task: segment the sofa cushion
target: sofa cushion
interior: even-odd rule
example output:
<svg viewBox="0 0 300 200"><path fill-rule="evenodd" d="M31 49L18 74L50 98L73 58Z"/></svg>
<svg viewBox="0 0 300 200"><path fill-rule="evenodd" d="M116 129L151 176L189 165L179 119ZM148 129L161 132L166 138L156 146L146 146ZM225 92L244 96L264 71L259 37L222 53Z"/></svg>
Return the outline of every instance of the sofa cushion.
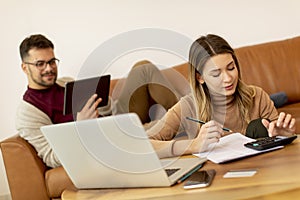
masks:
<svg viewBox="0 0 300 200"><path fill-rule="evenodd" d="M67 174L63 167L58 167L56 168L51 169L47 171L46 170L45 177L46 187L47 187L49 195L52 198L56 198L61 196L62 192L66 189L75 189L75 187Z"/></svg>
<svg viewBox="0 0 300 200"><path fill-rule="evenodd" d="M271 94L270 97L272 101L273 101L276 108L282 107L283 106L288 102L288 98L285 92L279 92L277 93Z"/></svg>
<svg viewBox="0 0 300 200"><path fill-rule="evenodd" d="M300 75L300 61L299 57L300 53L300 37L297 37L289 39L247 46L235 49L236 54L240 63L242 78L246 83L256 85L261 87L269 94L277 93L278 92L283 91L287 94L288 98L288 103L300 102L300 85L298 84Z"/></svg>

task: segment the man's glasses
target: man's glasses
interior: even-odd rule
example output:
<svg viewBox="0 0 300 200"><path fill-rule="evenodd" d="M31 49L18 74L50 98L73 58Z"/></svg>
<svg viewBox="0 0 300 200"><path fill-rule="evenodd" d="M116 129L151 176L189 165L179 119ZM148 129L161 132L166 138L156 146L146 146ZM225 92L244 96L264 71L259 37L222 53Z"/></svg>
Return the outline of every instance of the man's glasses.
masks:
<svg viewBox="0 0 300 200"><path fill-rule="evenodd" d="M47 66L48 63L50 67L55 68L57 67L59 63L59 59L55 58L53 58L48 61L38 61L34 63L27 62L23 62L26 64L33 65L37 67L37 69L41 70L41 71L45 69Z"/></svg>

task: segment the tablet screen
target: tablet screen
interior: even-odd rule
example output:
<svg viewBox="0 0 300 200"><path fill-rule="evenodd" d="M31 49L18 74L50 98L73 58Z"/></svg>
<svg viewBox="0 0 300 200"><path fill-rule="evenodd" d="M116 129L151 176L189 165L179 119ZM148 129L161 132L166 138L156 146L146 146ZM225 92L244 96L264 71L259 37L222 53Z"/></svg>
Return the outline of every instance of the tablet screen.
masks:
<svg viewBox="0 0 300 200"><path fill-rule="evenodd" d="M102 98L102 100L99 104L98 107L106 106L108 103L109 96L110 80L110 75L104 75L104 76L89 78L80 80L76 80L71 82L67 82L65 86L64 101L64 115L70 114L72 113L76 114L76 113L81 111L83 107L91 96L96 93L98 96Z"/></svg>

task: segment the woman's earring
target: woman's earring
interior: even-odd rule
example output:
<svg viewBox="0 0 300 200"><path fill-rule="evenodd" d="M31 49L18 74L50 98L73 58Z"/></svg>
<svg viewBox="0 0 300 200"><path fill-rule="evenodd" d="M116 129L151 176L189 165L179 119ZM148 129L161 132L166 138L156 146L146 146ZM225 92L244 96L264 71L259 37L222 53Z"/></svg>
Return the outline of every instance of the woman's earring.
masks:
<svg viewBox="0 0 300 200"><path fill-rule="evenodd" d="M204 82L204 81L201 76L201 75L197 73L196 76L197 81L201 84L205 83Z"/></svg>
<svg viewBox="0 0 300 200"><path fill-rule="evenodd" d="M198 78L198 82L201 84L204 84L204 80L202 78Z"/></svg>

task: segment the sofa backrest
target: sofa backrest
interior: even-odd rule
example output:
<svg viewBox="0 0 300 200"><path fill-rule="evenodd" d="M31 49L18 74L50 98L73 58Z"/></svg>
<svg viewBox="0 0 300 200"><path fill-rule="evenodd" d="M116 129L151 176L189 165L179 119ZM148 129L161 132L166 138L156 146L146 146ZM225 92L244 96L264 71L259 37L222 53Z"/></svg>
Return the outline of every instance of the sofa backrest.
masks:
<svg viewBox="0 0 300 200"><path fill-rule="evenodd" d="M240 63L242 78L246 83L256 85L262 87L267 93L271 94L283 91L287 94L290 103L300 101L300 86L299 82L300 76L300 37L294 37L294 38L248 46L243 47L235 49L236 54Z"/></svg>
<svg viewBox="0 0 300 200"><path fill-rule="evenodd" d="M300 84L298 83L300 78L300 36L294 38L278 41L270 42L237 48L235 50L241 69L242 78L244 82L262 87L268 94L273 94L279 92L284 92L287 94L289 103L300 101ZM185 77L188 78L188 63L184 63L173 67ZM112 80L111 85L111 92L112 92L118 80Z"/></svg>

